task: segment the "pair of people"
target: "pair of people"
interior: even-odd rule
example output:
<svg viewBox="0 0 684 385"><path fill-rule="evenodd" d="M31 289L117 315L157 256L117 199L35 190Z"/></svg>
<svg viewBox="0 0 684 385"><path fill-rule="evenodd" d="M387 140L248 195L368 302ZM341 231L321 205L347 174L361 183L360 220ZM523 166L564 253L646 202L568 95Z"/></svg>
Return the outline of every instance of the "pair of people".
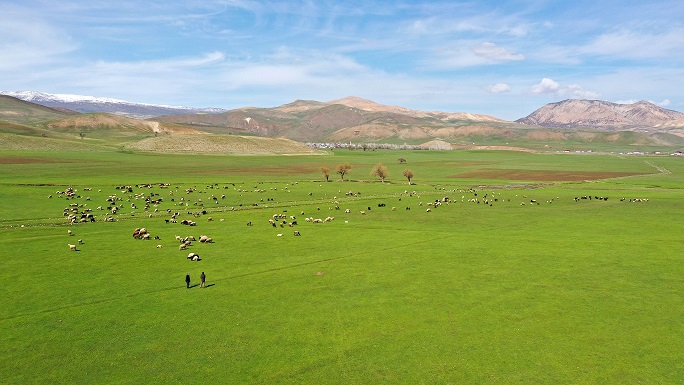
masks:
<svg viewBox="0 0 684 385"><path fill-rule="evenodd" d="M205 272L202 272L200 276L200 286L201 288L205 287L206 277ZM189 273L187 273L185 279L187 289L188 288L192 287L190 286L191 278Z"/></svg>

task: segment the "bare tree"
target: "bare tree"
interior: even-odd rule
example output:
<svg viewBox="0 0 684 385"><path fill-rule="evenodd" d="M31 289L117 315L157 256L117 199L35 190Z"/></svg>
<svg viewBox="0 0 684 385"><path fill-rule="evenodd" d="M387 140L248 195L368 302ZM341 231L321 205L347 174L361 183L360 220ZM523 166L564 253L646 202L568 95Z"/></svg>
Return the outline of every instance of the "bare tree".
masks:
<svg viewBox="0 0 684 385"><path fill-rule="evenodd" d="M376 176L380 178L383 183L384 183L385 178L389 176L389 174L386 166L385 166L381 163L377 163L373 168L371 172L371 176Z"/></svg>
<svg viewBox="0 0 684 385"><path fill-rule="evenodd" d="M412 171L408 169L406 169L403 171L403 175L408 179L409 186L411 183L411 179L412 179L414 175Z"/></svg>
<svg viewBox="0 0 684 385"><path fill-rule="evenodd" d="M350 163L342 163L337 166L337 170L336 172L341 175L341 179L344 180L344 176L349 173L350 173L352 167Z"/></svg>
<svg viewBox="0 0 684 385"><path fill-rule="evenodd" d="M325 178L326 182L330 181L329 180L329 176L330 176L329 172L330 170L326 167L321 167L321 172Z"/></svg>

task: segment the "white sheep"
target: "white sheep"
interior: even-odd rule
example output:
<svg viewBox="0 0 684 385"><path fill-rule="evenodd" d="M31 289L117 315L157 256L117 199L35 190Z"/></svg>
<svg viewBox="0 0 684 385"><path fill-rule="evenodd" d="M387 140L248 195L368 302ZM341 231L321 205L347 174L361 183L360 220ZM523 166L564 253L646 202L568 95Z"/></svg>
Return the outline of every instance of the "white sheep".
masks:
<svg viewBox="0 0 684 385"><path fill-rule="evenodd" d="M73 251L77 251L77 246L73 244L68 244L68 245L70 249L71 250Z"/></svg>

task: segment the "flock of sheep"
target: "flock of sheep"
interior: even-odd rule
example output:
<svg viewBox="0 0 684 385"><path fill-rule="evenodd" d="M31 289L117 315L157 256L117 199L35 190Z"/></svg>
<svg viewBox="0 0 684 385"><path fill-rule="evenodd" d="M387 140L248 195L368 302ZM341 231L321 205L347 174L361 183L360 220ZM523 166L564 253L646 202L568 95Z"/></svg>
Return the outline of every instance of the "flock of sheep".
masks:
<svg viewBox="0 0 684 385"><path fill-rule="evenodd" d="M178 224L196 227L199 218L212 212L216 213L246 209L252 210L256 213L266 211L270 207L262 203L276 202L274 198L261 199L251 204L240 203L237 207L220 204L226 199L226 194L213 194L203 200L203 195L220 188L216 185L209 185L204 189L196 188L174 189L168 184L145 184L133 186L116 186L117 193L109 195L105 198L106 205L98 206L94 212L89 206L92 197L80 195L77 190L72 188L56 192L58 198L63 198L70 201L63 211L64 216L69 224L73 225L100 220L110 222L120 219L135 220L141 210L144 217L163 217L165 224ZM539 205L540 201L526 195L504 198L504 194L510 190L487 191L474 189L454 189L436 188L437 192L422 192L427 196L445 193L460 195L460 200L444 195L439 198L421 201L421 193L406 190L391 197L377 198L369 197L360 198L361 193L350 191L343 194L347 204L358 206L355 201L362 199L367 200L380 199L376 209L384 209L387 205L385 201L391 199L404 203L408 202L425 208L425 212L429 213L442 206L460 202L489 206L519 200L521 205ZM270 216L266 221L273 228L293 228L299 224L295 215L279 213ZM203 243L213 243L213 238L201 234L197 239L193 236L176 236L179 250L186 250L196 241ZM347 223L353 212L351 208L341 208L340 198L335 196L328 200L331 204L327 210L343 212ZM335 220L335 216L329 215L317 217L308 216L302 211L304 222L314 224L328 223ZM139 240L161 239L158 235L153 237L145 227L137 227L133 232L133 238ZM242 198L244 194L263 194L268 190L254 186L255 189L233 188L237 195ZM582 200L607 201L608 197L593 195L587 195L574 198L576 203ZM359 215L369 215L374 207L367 206L357 210ZM621 198L620 201L645 202L649 200L640 198ZM189 253L188 260L199 261L199 254ZM70 250L78 251L77 245L68 243ZM166 191L163 198L161 192L154 191L155 187ZM300 230L293 229L294 236L301 236ZM560 198L555 197L544 201L552 203ZM205 221L212 222L214 217L207 216ZM95 211L103 211L102 215L95 216ZM405 211L411 210L411 205L405 205ZM283 190L287 192L291 191L287 185ZM392 206L390 211L396 211L398 207ZM73 231L68 229L68 235L72 237ZM246 225L251 226L254 221L249 221ZM173 206L163 210L162 206ZM130 207L130 211L124 212L126 207ZM158 244L156 248L162 248L163 244ZM82 191L92 191L88 187ZM78 244L84 244L79 238ZM230 189L227 185L222 189ZM277 191L276 187L269 191ZM276 236L284 236L279 232Z"/></svg>

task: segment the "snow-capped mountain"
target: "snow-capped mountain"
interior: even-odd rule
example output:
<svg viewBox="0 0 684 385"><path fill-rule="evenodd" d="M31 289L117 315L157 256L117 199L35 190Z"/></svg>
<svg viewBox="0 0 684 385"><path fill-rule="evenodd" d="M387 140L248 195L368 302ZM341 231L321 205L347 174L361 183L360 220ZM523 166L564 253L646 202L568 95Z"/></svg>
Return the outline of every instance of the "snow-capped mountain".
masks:
<svg viewBox="0 0 684 385"><path fill-rule="evenodd" d="M49 107L58 108L64 108L82 113L95 112L105 112L140 119L145 119L163 115L180 114L212 114L224 112L224 109L216 108L195 108L179 106L159 105L132 102L108 98L67 94L51 94L32 91L24 91L12 92L0 91L0 94L14 97L26 101Z"/></svg>

